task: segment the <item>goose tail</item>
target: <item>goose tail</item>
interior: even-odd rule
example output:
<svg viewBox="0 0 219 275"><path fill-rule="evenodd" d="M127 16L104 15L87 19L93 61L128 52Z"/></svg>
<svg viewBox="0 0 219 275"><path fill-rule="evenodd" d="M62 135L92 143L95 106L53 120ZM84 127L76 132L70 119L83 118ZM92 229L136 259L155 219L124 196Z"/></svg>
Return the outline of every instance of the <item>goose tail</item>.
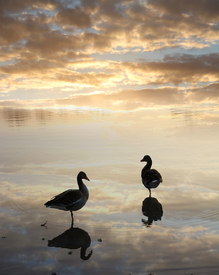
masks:
<svg viewBox="0 0 219 275"><path fill-rule="evenodd" d="M46 207L51 207L53 204L52 205L51 201L49 201L44 204Z"/></svg>

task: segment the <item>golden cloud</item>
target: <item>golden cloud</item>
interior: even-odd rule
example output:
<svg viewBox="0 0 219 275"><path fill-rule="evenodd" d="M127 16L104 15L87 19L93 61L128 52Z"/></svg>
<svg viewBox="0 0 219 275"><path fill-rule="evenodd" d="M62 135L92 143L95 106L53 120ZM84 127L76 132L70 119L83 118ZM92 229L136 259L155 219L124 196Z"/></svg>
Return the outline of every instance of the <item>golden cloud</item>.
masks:
<svg viewBox="0 0 219 275"><path fill-rule="evenodd" d="M204 85L200 88L194 88L196 84L200 86L207 82L210 90L208 100L214 100L216 95L211 85L218 81L219 75L218 63L219 59L218 53L195 55L189 54L167 55L161 60L154 61L134 59L130 61L123 57L124 53L142 53L156 49L171 48L177 46L187 48L195 47L199 48L208 47L219 39L219 33L216 25L217 19L217 6L213 0L190 3L188 0L172 6L170 0L149 1L145 3L129 1L82 1L74 5L69 5L68 1L50 0L29 0L24 3L15 0L11 6L10 2L0 3L0 22L2 27L0 31L0 59L2 63L0 70L0 79L2 86L2 97L8 94L13 90L22 89L59 89L60 93L70 87L74 89L83 89L91 87L106 88L109 93L105 95L81 97L77 96L67 99L63 99L63 104L81 105L81 98L90 106L97 100L93 106L99 106L102 99L109 100L114 108L120 108L128 109L139 108L153 104L167 104L162 92L168 91L170 105L182 101L207 99ZM182 88L175 91L168 85L180 85L189 86L189 94L187 88L187 99ZM156 85L156 89L148 89L148 85ZM153 94L161 97L159 103ZM56 105L62 100L57 99ZM114 52L117 57L111 57ZM131 88L132 92L126 93ZM103 55L108 53L107 58ZM133 99L132 103L128 99Z"/></svg>

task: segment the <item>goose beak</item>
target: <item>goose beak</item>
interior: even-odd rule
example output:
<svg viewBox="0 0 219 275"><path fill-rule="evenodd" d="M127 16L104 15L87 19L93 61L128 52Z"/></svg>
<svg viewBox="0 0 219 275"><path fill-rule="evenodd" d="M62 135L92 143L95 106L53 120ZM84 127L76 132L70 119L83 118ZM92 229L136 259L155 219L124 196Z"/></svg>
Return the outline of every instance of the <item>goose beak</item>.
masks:
<svg viewBox="0 0 219 275"><path fill-rule="evenodd" d="M143 159L139 161L141 162L145 161L143 160Z"/></svg>
<svg viewBox="0 0 219 275"><path fill-rule="evenodd" d="M86 175L86 180L90 181L90 180Z"/></svg>

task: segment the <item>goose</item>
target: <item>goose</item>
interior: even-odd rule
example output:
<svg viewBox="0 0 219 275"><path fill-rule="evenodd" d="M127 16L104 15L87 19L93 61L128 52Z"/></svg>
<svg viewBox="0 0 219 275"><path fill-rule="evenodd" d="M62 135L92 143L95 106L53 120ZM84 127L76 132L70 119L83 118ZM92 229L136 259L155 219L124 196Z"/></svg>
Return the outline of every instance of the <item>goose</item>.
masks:
<svg viewBox="0 0 219 275"><path fill-rule="evenodd" d="M151 188L157 188L162 181L162 177L158 171L154 169L151 169L152 164L152 160L150 156L149 155L145 155L141 161L142 162L147 162L147 163L142 170L141 174L142 180L142 182L149 191L151 197Z"/></svg>
<svg viewBox="0 0 219 275"><path fill-rule="evenodd" d="M72 223L72 227L73 225L74 218L73 215L73 211L76 211L81 209L86 203L89 197L89 192L86 186L81 179L85 179L89 181L89 179L85 173L81 171L77 176L77 181L79 188L80 189L70 189L63 192L57 195L43 205L47 206L45 207L60 209L58 210L70 211L71 215Z"/></svg>

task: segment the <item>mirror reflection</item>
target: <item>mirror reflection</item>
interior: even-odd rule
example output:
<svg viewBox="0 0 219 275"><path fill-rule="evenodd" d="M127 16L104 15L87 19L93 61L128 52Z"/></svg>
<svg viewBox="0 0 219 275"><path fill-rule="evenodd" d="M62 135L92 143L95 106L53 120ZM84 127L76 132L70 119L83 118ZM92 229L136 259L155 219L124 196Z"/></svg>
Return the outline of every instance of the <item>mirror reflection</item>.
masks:
<svg viewBox="0 0 219 275"><path fill-rule="evenodd" d="M107 113L101 116L99 112L86 110L80 113L75 110L37 110L33 109L23 110L1 109L0 114L1 135L0 140L2 145L0 166L1 170L0 192L1 224L0 275L52 274L55 270L58 274L147 274L168 275L191 274L218 274L218 247L219 243L218 216L219 203L217 162L218 134L215 123L219 116L211 116L206 112L200 124L196 125L193 133L171 117L167 110L144 110L134 113ZM80 171L85 171L91 182L81 178L89 191L89 197L84 185L77 183L77 176ZM141 172L142 168L147 174L142 183ZM52 198L48 209L43 205ZM71 189L82 191L83 195L77 191L72 193ZM215 272L209 270L210 265L215 268ZM211 140L211 147L208 146L206 140ZM206 121L208 128L203 128Z"/></svg>
<svg viewBox="0 0 219 275"><path fill-rule="evenodd" d="M143 202L142 203L142 214L148 218L148 220L142 219L142 223L147 227L149 227L152 225L153 221L156 221L161 220L161 219L163 215L163 208L161 203L154 197L150 197L152 196L145 198Z"/></svg>
<svg viewBox="0 0 219 275"><path fill-rule="evenodd" d="M57 247L77 250L75 249L80 249L80 258L83 260L89 260L93 252L93 250L92 250L88 253L87 254L87 249L89 248L91 243L91 239L88 233L84 230L80 228L74 228L72 225L70 228L61 234L51 240L48 241L48 246L51 247Z"/></svg>
<svg viewBox="0 0 219 275"><path fill-rule="evenodd" d="M27 123L31 118L31 111L27 109L21 108L23 109L17 108L3 108L1 111L3 116L9 127L18 127L25 126Z"/></svg>

